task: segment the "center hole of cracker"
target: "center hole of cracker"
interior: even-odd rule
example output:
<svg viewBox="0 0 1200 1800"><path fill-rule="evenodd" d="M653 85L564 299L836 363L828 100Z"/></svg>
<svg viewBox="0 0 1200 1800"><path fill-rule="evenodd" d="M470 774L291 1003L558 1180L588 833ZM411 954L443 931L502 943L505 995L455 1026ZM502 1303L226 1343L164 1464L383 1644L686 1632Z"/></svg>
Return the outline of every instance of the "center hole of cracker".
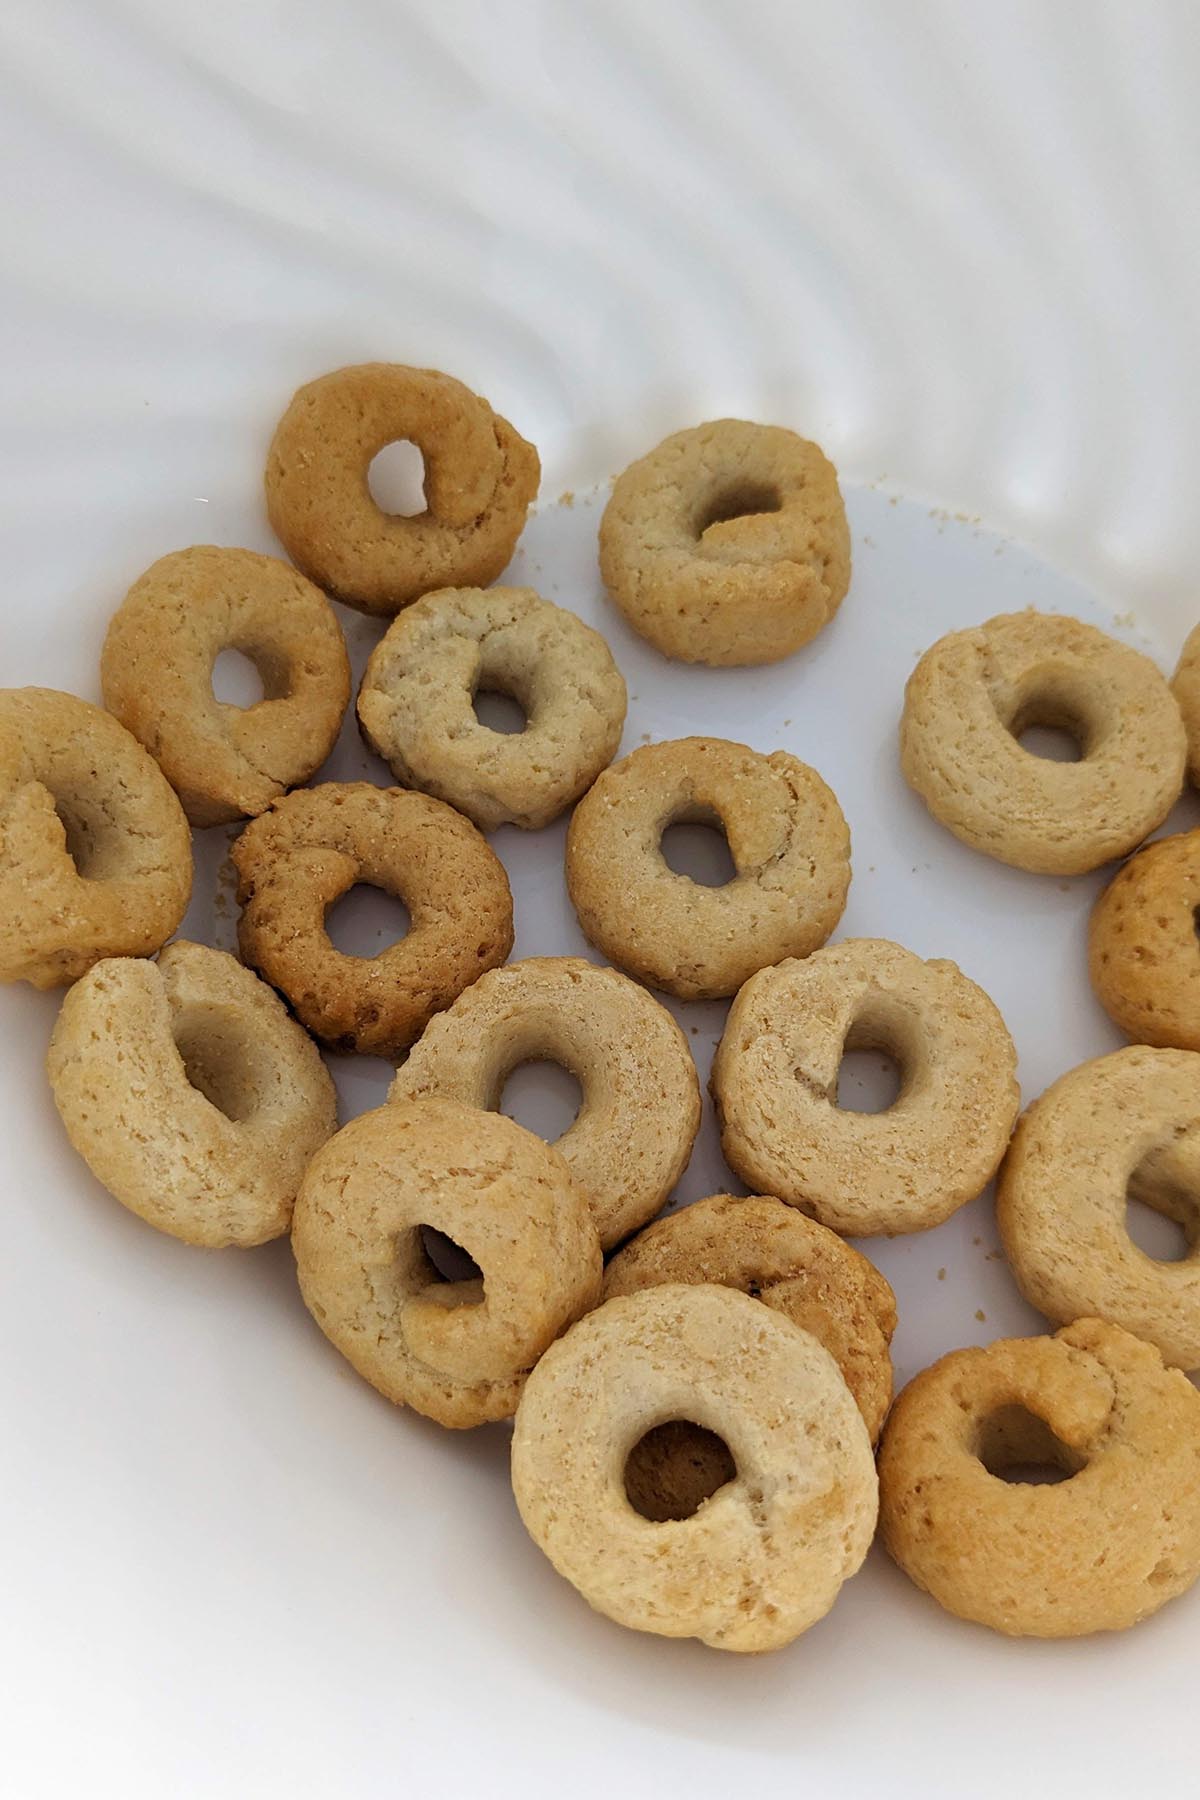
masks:
<svg viewBox="0 0 1200 1800"><path fill-rule="evenodd" d="M406 936L411 927L411 917L402 900L369 883L358 882L336 899L326 911L324 929L334 949L345 955L361 958L373 958Z"/></svg>
<svg viewBox="0 0 1200 1800"><path fill-rule="evenodd" d="M233 647L227 647L219 652L213 663L211 682L214 697L219 703L243 709L259 704L266 696L266 685L262 673L252 658L241 650Z"/></svg>
<svg viewBox="0 0 1200 1800"><path fill-rule="evenodd" d="M1185 1261L1200 1254L1200 1214L1189 1168L1176 1169L1170 1160L1176 1133L1167 1131L1160 1142L1149 1150L1130 1175L1126 1191L1125 1228L1130 1241L1150 1259L1165 1264Z"/></svg>
<svg viewBox="0 0 1200 1800"><path fill-rule="evenodd" d="M1022 749L1028 753L1041 759L1062 763L1079 762L1082 757L1082 748L1079 740L1067 729L1058 727L1031 725L1018 735L1018 741Z"/></svg>
<svg viewBox="0 0 1200 1800"><path fill-rule="evenodd" d="M1129 1238L1145 1255L1158 1262L1171 1263L1184 1261L1192 1255L1194 1246L1189 1230L1180 1220L1165 1213L1143 1200L1127 1195L1125 1225Z"/></svg>
<svg viewBox="0 0 1200 1800"><path fill-rule="evenodd" d="M1090 734L1088 726L1068 697L1060 694L1033 694L1022 700L1007 727L1024 751L1040 759L1064 763L1079 762L1086 753Z"/></svg>
<svg viewBox="0 0 1200 1800"><path fill-rule="evenodd" d="M547 1142L554 1143L574 1124L583 1101L581 1084L573 1073L561 1065L552 1061L528 1060L516 1065L506 1078L495 1109L509 1117Z"/></svg>
<svg viewBox="0 0 1200 1800"><path fill-rule="evenodd" d="M432 1225L423 1222L419 1228L421 1247L433 1271L436 1282L454 1284L471 1281L482 1281L482 1271L467 1251L451 1237Z"/></svg>
<svg viewBox="0 0 1200 1800"><path fill-rule="evenodd" d="M700 885L713 888L725 886L736 877L737 872L723 824L717 815L707 809L696 809L671 821L663 831L660 847L662 856L671 871Z"/></svg>
<svg viewBox="0 0 1200 1800"><path fill-rule="evenodd" d="M839 1109L860 1113L880 1113L888 1111L899 1099L903 1085L903 1072L897 1060L887 1051L863 1048L845 1050L838 1072L836 1103Z"/></svg>
<svg viewBox="0 0 1200 1800"><path fill-rule="evenodd" d="M425 490L425 462L419 447L410 440L398 440L384 446L371 461L368 472L368 485L372 498L381 511L391 516L414 517L425 513L427 509Z"/></svg>
<svg viewBox="0 0 1200 1800"><path fill-rule="evenodd" d="M625 1495L634 1511L654 1522L692 1518L702 1504L738 1475L736 1464L728 1445L719 1435L688 1420L677 1419L656 1426L641 1437L627 1456L624 1474Z"/></svg>
<svg viewBox="0 0 1200 1800"><path fill-rule="evenodd" d="M254 1078L251 1051L240 1034L223 1028L211 1019L190 1019L185 1016L174 1021L173 1034L189 1083L225 1117L236 1123L251 1117L258 1105L258 1085Z"/></svg>
<svg viewBox="0 0 1200 1800"><path fill-rule="evenodd" d="M743 517L775 513L782 509L782 495L774 483L744 478L720 488L701 514L697 529L700 537L713 526Z"/></svg>
<svg viewBox="0 0 1200 1800"><path fill-rule="evenodd" d="M1018 1402L998 1408L981 1423L975 1452L990 1475L1010 1483L1028 1485L1048 1485L1066 1480L1083 1469L1086 1459L1065 1444L1045 1421Z"/></svg>
<svg viewBox="0 0 1200 1800"><path fill-rule="evenodd" d="M55 812L64 830L67 852L75 866L77 874L84 879L90 879L96 874L100 853L96 832L90 822L69 800L56 799Z"/></svg>
<svg viewBox="0 0 1200 1800"><path fill-rule="evenodd" d="M527 715L519 700L515 696L494 688L479 688L473 696L474 711L479 724L496 733L506 735L516 735L524 731L528 723Z"/></svg>

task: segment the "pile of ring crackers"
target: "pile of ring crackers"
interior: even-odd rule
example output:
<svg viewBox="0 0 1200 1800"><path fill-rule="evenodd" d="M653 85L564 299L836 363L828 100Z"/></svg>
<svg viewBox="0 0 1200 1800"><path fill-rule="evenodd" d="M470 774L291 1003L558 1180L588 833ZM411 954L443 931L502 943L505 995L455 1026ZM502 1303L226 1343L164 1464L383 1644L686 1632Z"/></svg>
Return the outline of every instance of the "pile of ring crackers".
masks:
<svg viewBox="0 0 1200 1800"><path fill-rule="evenodd" d="M277 427L265 471L268 516L291 561L205 545L166 555L135 583L109 626L100 670L105 709L45 688L0 691L0 979L66 989L47 1059L54 1099L72 1145L107 1190L150 1225L200 1247L251 1246L290 1232L303 1299L327 1338L380 1393L452 1428L513 1418L512 1487L531 1536L589 1603L626 1626L745 1652L785 1645L827 1613L876 1534L910 1578L950 1612L1012 1635L1067 1636L1130 1626L1185 1591L1200 1568L1200 1241L1200 831L1144 844L1200 769L1200 627L1169 685L1149 659L1085 623L1023 611L949 634L923 655L907 684L899 749L904 775L938 820L976 851L1037 874L1077 874L1126 857L1091 917L1090 972L1098 997L1132 1044L1069 1072L1020 1115L1014 1045L995 1004L954 965L875 938L830 943L851 880L847 822L822 776L794 757L705 736L646 745L618 762L626 686L602 636L531 589L497 586L539 487L538 453L483 400L443 373L377 363L335 371L299 390ZM600 568L614 604L663 655L717 666L771 662L798 650L832 618L850 583L849 533L835 471L816 446L781 428L724 419L677 432L618 477L600 527ZM893 1292L852 1238L931 1228L995 1179L1001 1237L1019 1286L1056 1332L948 1354L892 1399ZM506 822L535 830L570 808L566 882L584 934L613 967L564 956L509 962L513 896L484 833ZM750 1196L715 1195L661 1218L699 1129L702 1096L687 1040L651 988L685 999L733 997L710 1083L727 1162ZM172 937L190 900L193 827L236 821L240 958ZM389 620L356 696L359 725L396 782L307 783L329 754L351 696L350 665L332 599ZM508 1073L531 1058L563 1064L581 1083L578 1118L550 1145L495 1110ZM412 929L373 958L342 954L324 929L332 905L359 882L403 900ZM341 1127L318 1043L398 1061L387 1103ZM737 873L713 889L667 867L663 831L687 819L721 826ZM375 454L405 438L425 457L426 510L410 518L382 511L367 482ZM853 1049L886 1051L901 1071L898 1098L876 1115L838 1107L838 1070ZM1127 1234L1130 1197L1178 1221L1195 1247L1181 1262L1153 1260ZM264 698L243 710L214 698L213 662L230 647L255 662ZM510 694L527 717L520 733L491 731L474 710L485 690ZM1068 731L1079 760L1050 762L1020 743L1033 725ZM453 1279L438 1234L462 1253Z"/></svg>

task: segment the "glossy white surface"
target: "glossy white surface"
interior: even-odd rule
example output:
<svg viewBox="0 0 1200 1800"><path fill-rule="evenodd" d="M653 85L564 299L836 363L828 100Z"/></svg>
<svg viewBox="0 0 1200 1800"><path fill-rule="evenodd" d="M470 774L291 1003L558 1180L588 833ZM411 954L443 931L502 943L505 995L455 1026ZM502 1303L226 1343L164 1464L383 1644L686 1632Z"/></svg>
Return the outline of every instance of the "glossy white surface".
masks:
<svg viewBox="0 0 1200 1800"><path fill-rule="evenodd" d="M855 877L842 932L892 935L924 954L953 956L995 996L1015 1033L1026 1095L1116 1040L1086 988L1081 946L1094 879L1059 885L984 863L936 828L899 780L893 744L903 679L938 631L1029 603L1109 621L1169 666L1196 612L1200 229L1195 207L1200 26L1187 4L716 4L221 6L21 0L0 12L0 148L20 190L0 241L0 437L6 474L0 678L95 693L105 620L132 579L159 553L198 540L273 548L259 498L264 445L295 383L336 363L378 356L448 367L483 392L542 448L545 495L513 570L606 630L632 691L625 745L699 729L798 751L832 781L855 833ZM625 1633L591 1614L523 1536L507 1486L505 1432L453 1436L389 1408L341 1364L302 1312L285 1247L207 1256L157 1236L105 1197L62 1140L40 1066L57 1001L19 988L0 992L0 1132L6 1251L0 1265L0 1678L5 1794L123 1796L657 1793L788 1789L840 1795L1191 1792L1178 1689L1200 1626L1200 1594L1125 1637L1070 1645L1012 1644L947 1619L876 1552L826 1622L786 1653L751 1661ZM809 651L770 671L705 671L664 663L633 638L600 594L593 544L605 477L671 428L725 411L792 424L825 443L847 476L857 567L843 613ZM900 1296L899 1379L949 1348L1038 1325L1015 1294L982 1199L934 1233L871 1247ZM581 948L561 883L562 826L494 839L514 878L520 954ZM228 943L234 926L219 831L206 835L190 930ZM338 1058L345 1117L383 1099L385 1065ZM728 1185L709 1113L681 1198ZM679 1007L705 1072L723 1007ZM331 769L385 778L348 728ZM521 1116L546 1123L553 1086L522 1075ZM360 659L379 628L344 615Z"/></svg>

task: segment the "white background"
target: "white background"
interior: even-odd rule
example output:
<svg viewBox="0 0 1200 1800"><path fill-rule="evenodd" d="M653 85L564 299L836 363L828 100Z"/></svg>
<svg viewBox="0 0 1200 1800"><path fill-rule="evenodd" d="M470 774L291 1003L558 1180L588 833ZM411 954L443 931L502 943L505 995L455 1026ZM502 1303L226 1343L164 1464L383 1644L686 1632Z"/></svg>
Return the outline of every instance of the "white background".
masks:
<svg viewBox="0 0 1200 1800"><path fill-rule="evenodd" d="M1200 22L1189 4L576 4L10 3L0 13L0 153L8 180L0 255L0 426L5 486L0 681L56 684L95 698L102 630L129 583L159 553L200 540L273 548L259 501L265 443L294 385L327 367L372 356L446 367L484 393L540 446L546 479L514 571L605 629L633 695L625 746L698 728L797 750L832 781L855 833L855 879L842 934L878 933L957 960L997 998L1017 1038L1025 1095L1117 1040L1087 993L1081 946L1094 880L1060 885L987 865L939 832L900 784L893 748L901 688L915 654L943 629L1030 602L1106 620L1169 666L1197 610L1200 315ZM63 1143L40 1068L56 997L0 993L0 1721L1 1788L17 1800L102 1796L689 1793L708 1796L785 1784L823 1795L1194 1792L1178 1690L1194 1660L1200 1594L1125 1637L1066 1645L1009 1643L942 1615L876 1552L826 1622L786 1653L748 1660L622 1632L591 1614L525 1538L508 1494L504 1430L456 1436L390 1409L340 1364L299 1306L286 1245L211 1257L157 1236L108 1200ZM810 650L773 671L706 672L663 663L631 637L600 595L593 540L606 477L670 429L723 411L787 423L821 440L843 469L854 528L856 579L839 619ZM997 1258L986 1197L932 1235L871 1246L900 1295L899 1378L955 1345L1038 1327ZM496 836L517 893L519 955L580 947L561 886L561 827ZM206 833L190 931L230 941L223 833ZM346 1116L383 1099L385 1065L337 1059ZM682 1199L727 1185L708 1116ZM705 1069L722 1007L677 1008ZM385 777L348 731L332 770ZM346 615L358 657L377 630Z"/></svg>

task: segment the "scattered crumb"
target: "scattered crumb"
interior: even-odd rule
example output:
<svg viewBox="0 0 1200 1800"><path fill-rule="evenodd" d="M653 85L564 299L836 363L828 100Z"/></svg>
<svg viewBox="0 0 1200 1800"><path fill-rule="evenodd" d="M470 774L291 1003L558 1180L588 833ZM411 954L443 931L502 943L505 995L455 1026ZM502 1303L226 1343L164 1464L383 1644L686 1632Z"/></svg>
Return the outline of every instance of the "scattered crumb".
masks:
<svg viewBox="0 0 1200 1800"><path fill-rule="evenodd" d="M975 1316L976 1320L980 1322L986 1322L986 1313L981 1309L976 1309Z"/></svg>
<svg viewBox="0 0 1200 1800"><path fill-rule="evenodd" d="M1071 883L1068 881L1060 881L1057 885L1060 892L1071 892Z"/></svg>
<svg viewBox="0 0 1200 1800"><path fill-rule="evenodd" d="M868 872L875 872L875 865L868 865Z"/></svg>
<svg viewBox="0 0 1200 1800"><path fill-rule="evenodd" d="M558 498L558 505L568 508L573 507L575 500L575 494L573 490L567 489L562 492Z"/></svg>
<svg viewBox="0 0 1200 1800"><path fill-rule="evenodd" d="M690 1028L691 1035L695 1036L699 1034L699 1027L693 1024Z"/></svg>
<svg viewBox="0 0 1200 1800"><path fill-rule="evenodd" d="M986 1253L985 1261L999 1261L1003 1260L1003 1253L999 1250L992 1250Z"/></svg>
<svg viewBox="0 0 1200 1800"><path fill-rule="evenodd" d="M1135 613L1131 610L1114 616L1114 624L1119 627L1130 628L1135 624Z"/></svg>
<svg viewBox="0 0 1200 1800"><path fill-rule="evenodd" d="M648 731L641 734L641 741L643 744L647 744L651 742L651 735Z"/></svg>
<svg viewBox="0 0 1200 1800"><path fill-rule="evenodd" d="M945 1267L940 1267L937 1271L937 1280L942 1281L946 1280L947 1270Z"/></svg>
<svg viewBox="0 0 1200 1800"><path fill-rule="evenodd" d="M791 718L788 718L783 721L784 727L790 727L792 723Z"/></svg>
<svg viewBox="0 0 1200 1800"><path fill-rule="evenodd" d="M889 497L889 505L895 507L898 503L898 496L893 495Z"/></svg>
<svg viewBox="0 0 1200 1800"><path fill-rule="evenodd" d="M972 1240L973 1245L980 1246L983 1241L981 1236L974 1236Z"/></svg>
<svg viewBox="0 0 1200 1800"><path fill-rule="evenodd" d="M864 546L872 548L876 547L875 541L870 535L864 534L861 540Z"/></svg>

